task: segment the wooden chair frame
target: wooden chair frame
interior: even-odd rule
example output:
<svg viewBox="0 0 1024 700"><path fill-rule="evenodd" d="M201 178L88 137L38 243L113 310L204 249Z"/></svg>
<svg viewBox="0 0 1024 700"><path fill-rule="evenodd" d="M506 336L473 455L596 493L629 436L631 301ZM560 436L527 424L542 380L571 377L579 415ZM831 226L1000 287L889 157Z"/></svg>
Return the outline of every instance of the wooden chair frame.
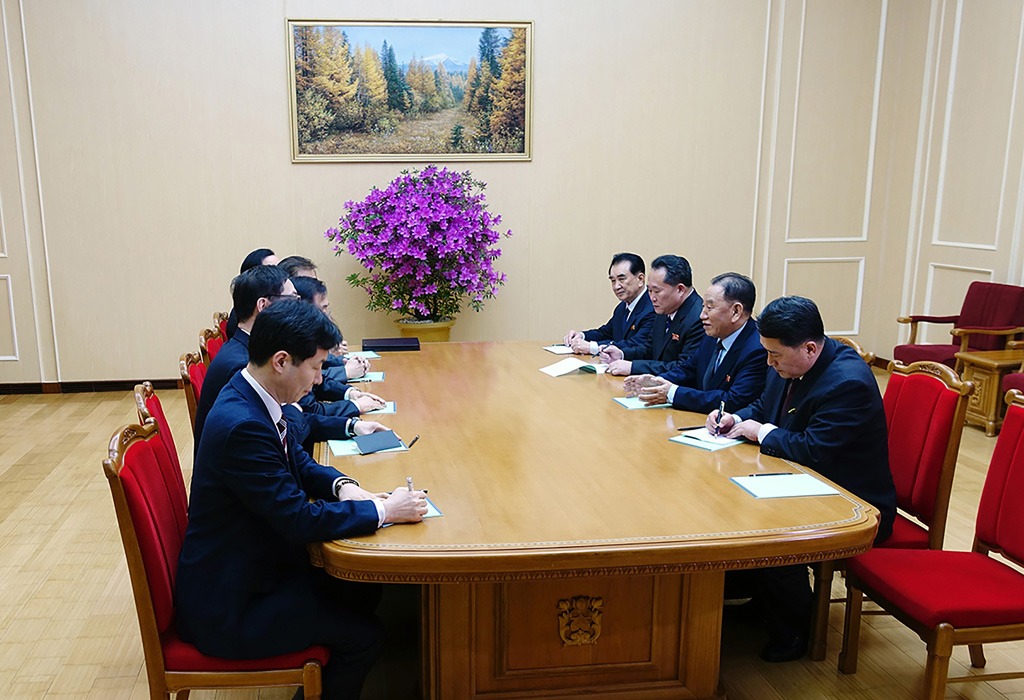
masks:
<svg viewBox="0 0 1024 700"><path fill-rule="evenodd" d="M159 433L155 422L142 425L129 425L121 427L111 438L108 449L108 458L103 461L103 468L112 492L117 520L125 551L141 632L151 700L166 700L170 694L179 693L178 698L187 700L189 691L196 689L287 687L303 687L305 698L316 700L322 692L321 665L317 660L309 660L300 668L259 671L168 671L166 667L156 617L142 553L136 534L120 474L125 453L136 442L147 441Z"/></svg>
<svg viewBox="0 0 1024 700"><path fill-rule="evenodd" d="M189 367L195 365L200 364L202 360L199 353L183 353L179 359L179 371L184 390L190 417L190 423L193 429L194 435L195 422L198 405L198 398L194 390L189 372Z"/></svg>
<svg viewBox="0 0 1024 700"><path fill-rule="evenodd" d="M837 341L854 349L858 354L869 366L873 366L877 356L874 352L866 351L863 348L858 342L845 336L829 336Z"/></svg>
<svg viewBox="0 0 1024 700"><path fill-rule="evenodd" d="M947 683L1005 680L1024 677L1024 672L1018 672L947 677L953 646L968 645L972 668L983 668L986 663L982 644L1024 639L1024 623L978 627L955 628L946 622L933 628L920 624L896 608L894 604L851 575L847 580L847 594L843 648L839 656L839 670L847 674L856 673L863 598L865 594L918 635L927 644L927 658L924 683L925 687L924 700L942 700ZM972 551L987 555L995 553L1021 567L1024 563L1008 556L998 548L987 545L975 536ZM1024 407L1024 394L1012 389L1005 397L1006 404Z"/></svg>
<svg viewBox="0 0 1024 700"><path fill-rule="evenodd" d="M953 479L969 397L974 391L974 384L963 380L946 365L932 362L916 362L906 366L897 361L890 361L887 369L890 375L899 374L906 376L925 374L934 376L958 394L949 438L946 447L937 487L933 521L928 527L929 537L928 549L942 549ZM821 561L815 571L813 620L808 649L809 659L822 661L826 656L828 620L830 603L843 603L843 599L831 599L831 586L835 571L842 568L842 560Z"/></svg>
<svg viewBox="0 0 1024 700"><path fill-rule="evenodd" d="M960 352L968 352L970 336L975 335L991 335L1007 337L1007 348L1013 340L1009 337L1024 335L1024 327L1020 327L998 330L979 328L958 328L954 326L950 333L954 336L960 338ZM918 323L955 323L958 316L940 317L911 317L901 316L896 319L899 324L910 324L910 336L906 344L911 345L916 344ZM958 374L963 371L963 362L957 357L954 369Z"/></svg>
<svg viewBox="0 0 1024 700"><path fill-rule="evenodd" d="M208 367L213 359L208 349L208 344L211 339L220 339L226 342L226 338L220 333L219 325L212 328L203 329L200 333L200 353L204 364Z"/></svg>

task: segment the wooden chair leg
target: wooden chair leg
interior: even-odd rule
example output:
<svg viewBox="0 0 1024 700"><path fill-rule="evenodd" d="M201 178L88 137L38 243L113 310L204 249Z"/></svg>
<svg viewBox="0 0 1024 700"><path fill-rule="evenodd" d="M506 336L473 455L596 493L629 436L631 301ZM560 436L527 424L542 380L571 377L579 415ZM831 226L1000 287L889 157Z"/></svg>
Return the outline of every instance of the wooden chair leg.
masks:
<svg viewBox="0 0 1024 700"><path fill-rule="evenodd" d="M861 615L863 600L863 595L849 575L846 582L847 590L847 596L844 623L843 646L839 656L838 668L841 672L847 674L856 673L858 657L859 638L861 623Z"/></svg>
<svg viewBox="0 0 1024 700"><path fill-rule="evenodd" d="M952 650L952 627L945 623L941 623L935 630L927 645L927 659L924 682L925 683L923 700L943 700L945 693L949 663Z"/></svg>
<svg viewBox="0 0 1024 700"><path fill-rule="evenodd" d="M982 644L968 646L972 667L979 668L984 668L986 664L986 659L984 653Z"/></svg>
<svg viewBox="0 0 1024 700"><path fill-rule="evenodd" d="M814 608L812 618L812 626L808 650L808 655L811 660L819 661L824 659L826 655L829 613L831 598L831 591L835 568L835 561L821 561L814 569Z"/></svg>
<svg viewBox="0 0 1024 700"><path fill-rule="evenodd" d="M305 700L320 700L322 692L322 682L321 665L316 661L307 661L303 667L303 691Z"/></svg>

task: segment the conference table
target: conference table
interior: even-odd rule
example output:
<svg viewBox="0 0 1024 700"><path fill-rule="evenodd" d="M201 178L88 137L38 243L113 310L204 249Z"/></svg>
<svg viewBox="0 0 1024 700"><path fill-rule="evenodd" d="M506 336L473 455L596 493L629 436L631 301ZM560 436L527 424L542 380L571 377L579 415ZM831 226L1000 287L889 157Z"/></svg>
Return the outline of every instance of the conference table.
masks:
<svg viewBox="0 0 1024 700"><path fill-rule="evenodd" d="M334 576L354 580L422 584L423 692L428 699L593 697L609 699L725 697L719 674L724 575L727 570L812 562L847 557L868 550L877 528L877 510L848 493L817 497L756 499L729 477L809 470L761 453L750 443L711 452L668 441L682 427L704 425L704 415L663 408L628 410L612 399L624 395L623 378L582 372L553 378L538 370L561 359L534 342L426 343L419 352L385 353L370 369L385 372L383 384L361 385L396 403L396 413L378 418L408 442L420 436L410 451L330 458L330 463L376 492L404 485L409 475L443 514L418 524L388 526L373 534L311 546L312 560Z"/></svg>

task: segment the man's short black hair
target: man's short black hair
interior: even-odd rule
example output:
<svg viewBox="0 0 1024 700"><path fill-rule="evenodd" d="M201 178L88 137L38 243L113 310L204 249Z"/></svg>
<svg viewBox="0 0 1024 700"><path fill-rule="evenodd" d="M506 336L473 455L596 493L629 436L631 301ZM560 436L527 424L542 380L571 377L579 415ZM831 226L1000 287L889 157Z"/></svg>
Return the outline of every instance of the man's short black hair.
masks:
<svg viewBox="0 0 1024 700"><path fill-rule="evenodd" d="M288 273L290 277L300 276L297 273L304 270L308 270L315 273L317 266L308 258L302 256L294 255L285 258L279 261L278 266L284 269Z"/></svg>
<svg viewBox="0 0 1024 700"><path fill-rule="evenodd" d="M240 267L240 274L252 268L262 265L262 260L269 256L276 255L273 251L267 248L260 248L249 253L244 259Z"/></svg>
<svg viewBox="0 0 1024 700"><path fill-rule="evenodd" d="M687 287L692 287L692 271L689 263L684 257L673 255L663 255L658 257L652 262L651 267L652 271L656 269L665 269L665 282L673 287L681 283Z"/></svg>
<svg viewBox="0 0 1024 700"><path fill-rule="evenodd" d="M645 274L646 270L644 260L639 256L632 253L625 252L617 254L613 257L609 266L609 275L613 267L623 262L628 262L630 265L630 270L633 275Z"/></svg>
<svg viewBox="0 0 1024 700"><path fill-rule="evenodd" d="M711 284L719 286L722 290L724 300L730 304L739 302L747 314L752 314L756 298L756 287L750 278L739 273L729 272L718 275L712 279Z"/></svg>
<svg viewBox="0 0 1024 700"><path fill-rule="evenodd" d="M341 333L330 319L317 308L303 301L290 299L281 301L267 308L256 317L249 339L249 359L257 366L264 366L276 352L283 350L289 354L294 365L298 365L316 354L318 350L330 350L342 342Z"/></svg>
<svg viewBox="0 0 1024 700"><path fill-rule="evenodd" d="M232 280L231 290L235 315L239 322L246 322L255 312L258 299L274 297L281 294L284 283L289 279L285 271L276 266L268 266L258 265L240 274Z"/></svg>
<svg viewBox="0 0 1024 700"><path fill-rule="evenodd" d="M785 347L796 347L807 341L823 342L825 337L824 325L818 308L812 300L797 296L784 296L774 300L767 305L758 319L759 332L762 337L776 339Z"/></svg>
<svg viewBox="0 0 1024 700"><path fill-rule="evenodd" d="M294 276L290 278L300 298L304 301L314 303L317 295L327 295L327 289L323 282L315 278L304 276Z"/></svg>

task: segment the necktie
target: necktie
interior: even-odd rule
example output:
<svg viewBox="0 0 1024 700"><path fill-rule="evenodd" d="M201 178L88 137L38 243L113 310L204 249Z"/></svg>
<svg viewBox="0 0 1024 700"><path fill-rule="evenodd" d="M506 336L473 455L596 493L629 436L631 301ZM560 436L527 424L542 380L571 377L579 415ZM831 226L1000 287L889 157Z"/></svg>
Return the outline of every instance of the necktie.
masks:
<svg viewBox="0 0 1024 700"><path fill-rule="evenodd" d="M703 389L708 389L710 385L712 377L719 367L722 357L722 352L724 348L722 341L718 340L715 351L703 378Z"/></svg>
<svg viewBox="0 0 1024 700"><path fill-rule="evenodd" d="M286 455L287 455L287 424L285 416L283 414L276 424L280 439Z"/></svg>
<svg viewBox="0 0 1024 700"><path fill-rule="evenodd" d="M787 381L787 388L778 420L780 424L787 416L795 386L795 379L791 379Z"/></svg>

